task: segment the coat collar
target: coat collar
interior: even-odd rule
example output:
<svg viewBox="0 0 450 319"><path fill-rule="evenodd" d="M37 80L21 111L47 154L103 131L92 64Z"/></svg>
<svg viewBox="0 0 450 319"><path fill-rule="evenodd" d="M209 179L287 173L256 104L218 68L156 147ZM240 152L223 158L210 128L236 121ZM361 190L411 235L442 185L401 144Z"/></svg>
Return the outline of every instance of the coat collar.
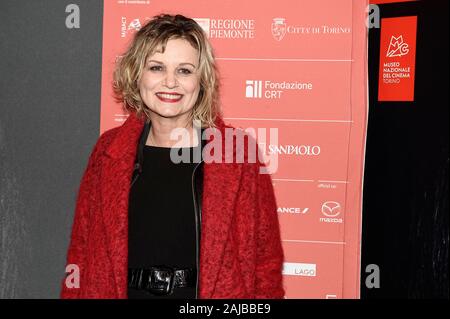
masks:
<svg viewBox="0 0 450 319"><path fill-rule="evenodd" d="M120 158L127 155L133 155L136 151L138 140L141 133L145 124L145 119L140 117L135 114L137 113L131 112L124 124L118 128L117 127L118 131L114 139L111 143L106 150L106 154L115 159ZM218 116L215 121L216 126L222 133L222 137L225 138L224 130L226 126L221 116ZM205 141L209 143L209 140Z"/></svg>
<svg viewBox="0 0 450 319"><path fill-rule="evenodd" d="M107 238L108 253L111 259L118 299L127 297L128 254L128 200L133 168L136 156L138 141L146 121L131 113L123 125L118 128L115 136L105 151L108 158L104 161L101 188L103 217ZM199 298L209 298L213 295L222 261L225 244L228 240L229 230L234 209L236 195L239 191L239 182L242 168L237 164L204 163L203 178L202 220L201 225ZM216 127L221 130L223 146L225 135L224 130L226 126L219 116L216 121Z"/></svg>
<svg viewBox="0 0 450 319"><path fill-rule="evenodd" d="M127 154L132 155L136 150L137 142L145 123L145 119L138 117L134 112L129 115L127 119L122 126L118 127L116 136L108 147L105 153L114 159L120 158Z"/></svg>

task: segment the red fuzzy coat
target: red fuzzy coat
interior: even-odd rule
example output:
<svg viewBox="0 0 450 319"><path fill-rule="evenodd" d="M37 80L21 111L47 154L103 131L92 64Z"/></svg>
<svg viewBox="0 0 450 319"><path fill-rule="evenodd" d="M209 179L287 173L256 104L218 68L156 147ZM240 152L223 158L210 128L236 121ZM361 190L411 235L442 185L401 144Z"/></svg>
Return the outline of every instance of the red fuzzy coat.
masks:
<svg viewBox="0 0 450 319"><path fill-rule="evenodd" d="M255 163L227 164L204 162L204 170L200 253L199 298L282 298L284 294L281 274L283 257L274 193L270 175L259 173L259 165ZM80 270L80 288L67 288L63 278L61 298L127 298L128 216L128 197L138 141L145 122L132 113L123 125L105 132L99 139L91 155L79 189L70 244L67 257L67 264L76 264ZM219 117L216 124L223 133L226 126Z"/></svg>

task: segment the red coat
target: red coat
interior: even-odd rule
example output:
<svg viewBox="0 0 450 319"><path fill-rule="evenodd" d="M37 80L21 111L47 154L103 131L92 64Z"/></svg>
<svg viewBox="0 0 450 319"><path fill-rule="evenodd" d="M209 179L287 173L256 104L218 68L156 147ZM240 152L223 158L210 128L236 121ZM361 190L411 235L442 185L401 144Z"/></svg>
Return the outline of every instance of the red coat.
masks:
<svg viewBox="0 0 450 319"><path fill-rule="evenodd" d="M201 228L199 286L199 298L282 298L284 294L281 271L283 259L276 205L272 182L269 174L259 174L259 165L248 163L204 163L203 191ZM63 279L61 298L127 298L128 216L128 197L138 141L145 122L132 113L123 125L105 132L99 139L91 155L79 189L70 244L67 257L67 264L76 264L80 271L80 288L67 288ZM223 133L226 126L220 118L216 121L219 128Z"/></svg>

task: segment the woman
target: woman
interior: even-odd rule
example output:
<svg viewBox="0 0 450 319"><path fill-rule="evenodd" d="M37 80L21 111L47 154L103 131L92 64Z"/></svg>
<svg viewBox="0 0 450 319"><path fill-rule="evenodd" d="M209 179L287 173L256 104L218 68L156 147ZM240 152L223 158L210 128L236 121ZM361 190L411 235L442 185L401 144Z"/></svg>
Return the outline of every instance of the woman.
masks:
<svg viewBox="0 0 450 319"><path fill-rule="evenodd" d="M269 175L260 173L261 163L225 163L222 151L213 150L215 162L205 152L212 144L225 143L225 131L232 128L224 124L218 104L219 86L216 67L211 47L203 31L195 21L182 16L161 15L153 18L135 36L129 48L119 62L114 75L114 87L118 97L131 114L123 125L105 132L99 139L91 155L80 186L67 261L68 265L76 266L79 284L71 285L64 279L61 294L62 298L282 298L284 294L281 271L283 256L273 186ZM174 141L174 133L182 128L184 133L183 138ZM189 154L189 159L181 162L177 159L180 154ZM246 160L251 150L244 146ZM198 149L201 155L201 160L195 160Z"/></svg>

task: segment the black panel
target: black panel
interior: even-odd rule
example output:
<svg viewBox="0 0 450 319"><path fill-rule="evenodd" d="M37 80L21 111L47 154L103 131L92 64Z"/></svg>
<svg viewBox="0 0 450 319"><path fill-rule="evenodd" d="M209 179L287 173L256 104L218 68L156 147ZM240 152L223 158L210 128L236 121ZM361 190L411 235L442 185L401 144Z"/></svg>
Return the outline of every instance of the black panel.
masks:
<svg viewBox="0 0 450 319"><path fill-rule="evenodd" d="M448 279L448 214L449 116L448 107L448 1L428 1L380 5L382 18L418 15L415 102L377 102L378 88L380 36L380 29L371 29L369 36L369 80L370 102L363 203L363 228L361 298L449 298ZM367 289L365 285L365 266L376 263L380 268L381 289Z"/></svg>

